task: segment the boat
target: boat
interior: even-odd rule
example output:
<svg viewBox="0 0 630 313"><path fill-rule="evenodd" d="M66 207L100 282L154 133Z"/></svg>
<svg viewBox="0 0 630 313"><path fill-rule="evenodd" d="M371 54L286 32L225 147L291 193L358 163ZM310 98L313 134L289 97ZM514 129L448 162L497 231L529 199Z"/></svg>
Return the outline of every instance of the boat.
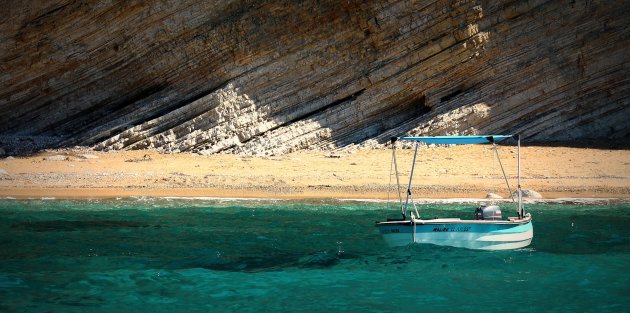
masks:
<svg viewBox="0 0 630 313"><path fill-rule="evenodd" d="M520 169L520 135L487 135L483 136L441 136L419 137L391 137L392 153L392 163L395 170L401 216L376 223L385 242L391 247L404 246L412 244L429 244L472 249L493 250L504 250L524 248L531 244L533 234L532 217L530 213L526 213L523 205ZM492 144L513 202L516 204L516 217L503 218L500 206L495 203L487 203L474 208L474 219L444 218L423 219L413 199L411 189L417 156L420 143L452 145L465 144ZM513 139L517 141L518 182L515 200L497 150L497 143L509 139ZM408 141L415 142L415 149L404 204L403 202L396 158L396 141Z"/></svg>

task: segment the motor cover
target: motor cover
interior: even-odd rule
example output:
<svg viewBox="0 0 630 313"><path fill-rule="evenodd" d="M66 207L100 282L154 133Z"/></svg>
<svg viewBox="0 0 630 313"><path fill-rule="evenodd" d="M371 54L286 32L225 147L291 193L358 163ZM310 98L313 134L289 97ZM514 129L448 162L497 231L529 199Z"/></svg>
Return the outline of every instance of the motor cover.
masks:
<svg viewBox="0 0 630 313"><path fill-rule="evenodd" d="M480 220L502 220L502 215L500 207L497 205L483 205L479 207L478 207L475 212L475 219Z"/></svg>

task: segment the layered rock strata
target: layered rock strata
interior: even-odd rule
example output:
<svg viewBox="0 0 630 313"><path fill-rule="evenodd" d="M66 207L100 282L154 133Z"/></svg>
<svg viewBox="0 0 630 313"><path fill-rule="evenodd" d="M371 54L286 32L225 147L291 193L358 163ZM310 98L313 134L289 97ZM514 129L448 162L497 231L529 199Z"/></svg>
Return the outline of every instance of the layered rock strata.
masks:
<svg viewBox="0 0 630 313"><path fill-rule="evenodd" d="M434 135L488 133L520 133L529 140L544 141L623 138L630 133L628 54L630 15L630 5L623 1L346 1L214 1L144 2L60 1L11 2L0 22L0 146L7 152L17 152L27 139L33 147L88 145L100 150L157 148L165 152L195 151L201 153L234 152L246 154L278 154L306 148L331 148L369 141L382 143L395 134Z"/></svg>

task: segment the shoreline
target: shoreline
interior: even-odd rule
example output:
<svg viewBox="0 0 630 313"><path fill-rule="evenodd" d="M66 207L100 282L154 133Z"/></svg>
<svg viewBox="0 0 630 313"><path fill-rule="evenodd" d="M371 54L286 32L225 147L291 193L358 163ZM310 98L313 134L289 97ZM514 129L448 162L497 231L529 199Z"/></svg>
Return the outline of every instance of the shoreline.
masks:
<svg viewBox="0 0 630 313"><path fill-rule="evenodd" d="M145 200L188 201L207 201L230 202L273 202L338 203L350 202L361 203L386 204L388 203L397 204L395 199L356 198L286 197L279 198L267 197L229 197L207 196L189 196L137 195L120 195L116 196L63 197L49 196L0 196L0 201L19 201L30 200L51 201L62 200L71 201L130 200L147 201ZM583 197L561 197L557 198L523 198L524 205L539 204L562 204L585 205L603 205L630 204L630 198L626 197L611 198L597 197L599 198ZM415 204L419 205L428 204L470 204L489 203L510 204L512 199L495 199L468 197L451 197L447 198L420 198L414 199Z"/></svg>
<svg viewBox="0 0 630 313"><path fill-rule="evenodd" d="M228 201L302 201L347 202L396 203L398 199L377 196L380 194L370 193L361 194L355 193L331 192L325 193L319 192L287 193L277 193L260 191L254 192L249 192L196 188L160 189L141 189L95 188L37 188L35 189L0 189L0 199L5 200L103 200L141 198L147 198L173 200L205 200ZM565 192L561 193L546 193L546 198L522 198L525 204L543 203L556 204L623 204L630 203L630 197L620 196L616 194L598 194L574 192ZM479 193L451 193L433 194L429 197L414 197L415 204L454 203L472 203L489 202L508 203L513 201L509 198L491 199L479 196Z"/></svg>
<svg viewBox="0 0 630 313"><path fill-rule="evenodd" d="M311 189L296 191L282 191L243 189L199 188L89 188L72 187L68 188L8 188L0 188L0 198L10 197L18 199L41 198L52 197L62 199L104 199L132 197L179 198L205 198L228 199L264 199L287 200L318 199L332 199L337 200L350 199L387 202L387 192L348 191L343 188L335 191L331 190ZM560 199L626 199L630 202L630 197L620 192L566 191L562 192L545 192L545 197L540 199L532 198L525 199L537 201ZM510 197L495 199L485 198L482 191L434 191L429 194L418 194L418 190L414 190L413 196L415 200L428 199L438 201L452 199L482 199L503 202L511 201ZM398 200L393 192L388 198L392 201ZM428 190L445 186L429 186Z"/></svg>

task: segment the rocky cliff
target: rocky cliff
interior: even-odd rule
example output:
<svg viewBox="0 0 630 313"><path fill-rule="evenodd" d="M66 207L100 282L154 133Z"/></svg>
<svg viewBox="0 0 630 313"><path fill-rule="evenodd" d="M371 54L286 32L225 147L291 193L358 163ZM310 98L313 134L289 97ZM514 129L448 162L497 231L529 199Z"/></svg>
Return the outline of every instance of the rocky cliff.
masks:
<svg viewBox="0 0 630 313"><path fill-rule="evenodd" d="M231 152L250 154L284 153L305 148L329 148L369 142L384 142L390 135L427 134L520 133L530 140L580 140L594 138L620 138L630 135L629 81L630 3L626 1L548 1L542 0L462 1L260 1L246 0L194 1L30 1L5 1L0 25L0 145L11 153L28 148L85 145L104 150L155 148L168 152L193 151L202 153Z"/></svg>

